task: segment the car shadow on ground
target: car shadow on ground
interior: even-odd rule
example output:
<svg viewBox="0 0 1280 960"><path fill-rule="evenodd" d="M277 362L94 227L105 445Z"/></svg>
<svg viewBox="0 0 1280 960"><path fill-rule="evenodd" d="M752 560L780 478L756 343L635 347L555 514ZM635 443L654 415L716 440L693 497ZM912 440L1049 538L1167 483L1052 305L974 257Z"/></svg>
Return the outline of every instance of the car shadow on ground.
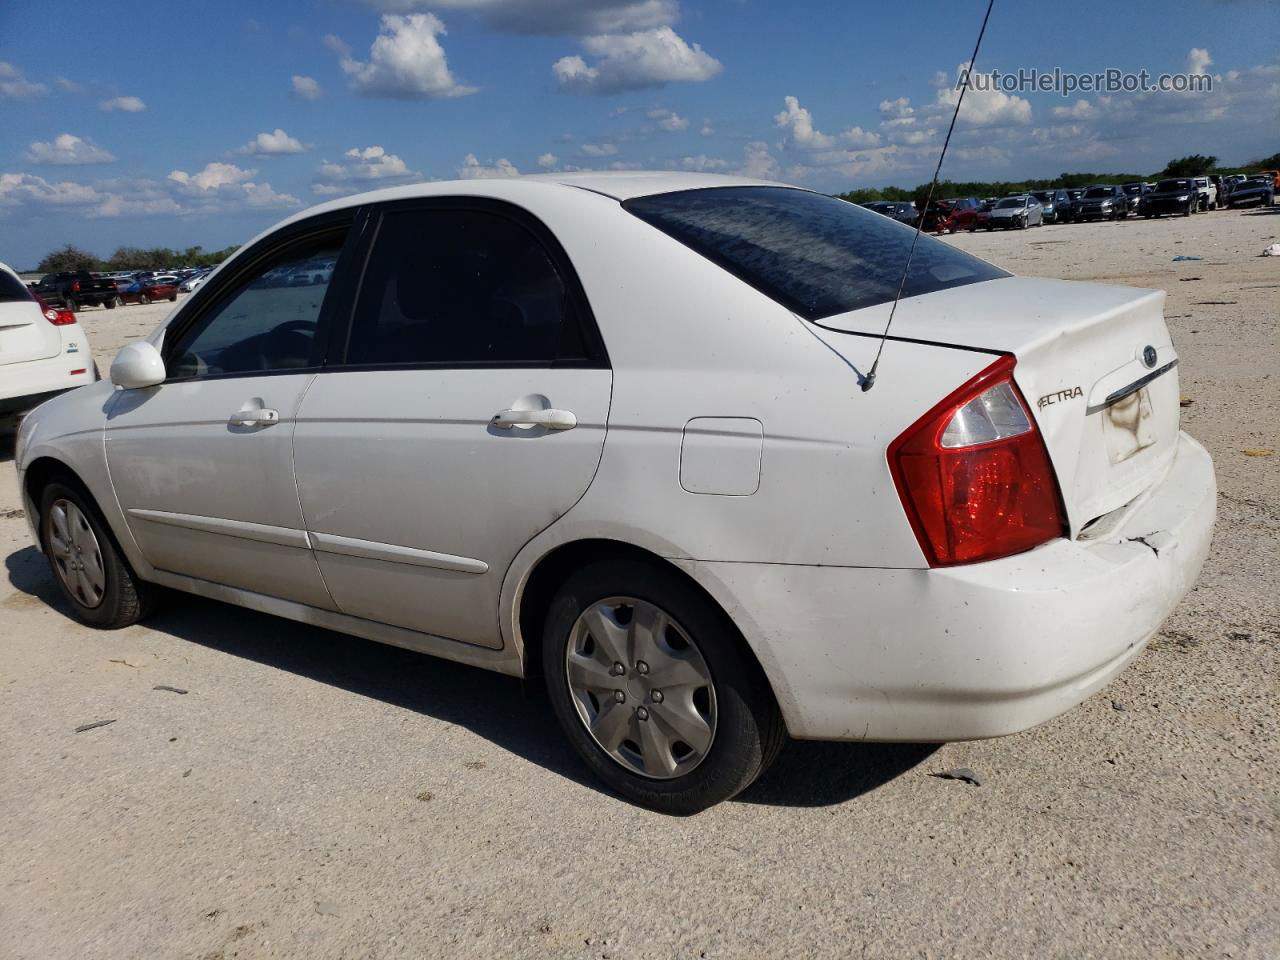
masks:
<svg viewBox="0 0 1280 960"><path fill-rule="evenodd" d="M570 780L605 793L605 788L586 770L565 741L546 700L526 697L514 678L193 596L171 592L145 626L170 636L463 727L501 747ZM936 746L798 742L789 742L770 771L737 799L744 803L773 806L816 807L846 803L915 767L933 752ZM20 592L43 601L70 620L70 614L42 555L29 545L4 559L11 585Z"/></svg>

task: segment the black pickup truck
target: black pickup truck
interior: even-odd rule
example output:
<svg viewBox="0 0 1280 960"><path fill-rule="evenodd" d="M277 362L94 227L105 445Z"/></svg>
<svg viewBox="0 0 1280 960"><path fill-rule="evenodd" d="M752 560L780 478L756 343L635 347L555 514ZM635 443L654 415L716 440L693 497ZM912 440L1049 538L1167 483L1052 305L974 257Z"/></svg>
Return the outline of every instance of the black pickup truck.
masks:
<svg viewBox="0 0 1280 960"><path fill-rule="evenodd" d="M87 271L49 273L30 289L50 304L61 304L74 312L82 306L101 305L112 310L119 302L115 281L96 277Z"/></svg>

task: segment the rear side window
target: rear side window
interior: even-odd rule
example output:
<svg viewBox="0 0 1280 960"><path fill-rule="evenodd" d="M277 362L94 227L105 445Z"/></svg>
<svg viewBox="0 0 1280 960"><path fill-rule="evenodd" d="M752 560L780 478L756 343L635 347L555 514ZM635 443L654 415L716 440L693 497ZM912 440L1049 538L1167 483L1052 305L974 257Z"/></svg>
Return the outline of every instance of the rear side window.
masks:
<svg viewBox="0 0 1280 960"><path fill-rule="evenodd" d="M354 316L346 359L349 365L545 365L559 358L582 356L580 328L570 309L565 283L539 240L520 224L499 214L476 210L398 210L384 214L367 265Z"/></svg>
<svg viewBox="0 0 1280 960"><path fill-rule="evenodd" d="M24 283L16 276L0 268L0 302L16 302L31 301L33 297Z"/></svg>
<svg viewBox="0 0 1280 960"><path fill-rule="evenodd" d="M886 302L896 295L915 230L844 201L802 190L777 187L730 187L693 190L635 198L623 204L628 211L683 243L805 319L816 320ZM1007 276L1007 272L924 234L919 239L902 295L908 297Z"/></svg>

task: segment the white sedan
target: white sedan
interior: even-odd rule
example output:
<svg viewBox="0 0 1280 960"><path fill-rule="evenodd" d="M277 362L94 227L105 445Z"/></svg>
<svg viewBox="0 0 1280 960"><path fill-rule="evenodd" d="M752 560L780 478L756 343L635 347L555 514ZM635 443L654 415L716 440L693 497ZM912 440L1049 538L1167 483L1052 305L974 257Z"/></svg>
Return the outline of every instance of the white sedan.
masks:
<svg viewBox="0 0 1280 960"><path fill-rule="evenodd" d="M97 375L87 338L73 311L40 304L13 269L0 262L0 414L18 413L31 408L54 394L96 381Z"/></svg>
<svg viewBox="0 0 1280 960"><path fill-rule="evenodd" d="M770 764L786 738L940 741L1008 735L1053 718L1098 690L1133 660L1198 577L1215 517L1215 473L1205 449L1179 430L1177 355L1163 318L1163 292L1014 276L928 236L920 238L873 390L861 389L901 280L912 229L823 194L758 181L699 175L618 173L414 185L334 201L295 216L248 244L146 340L123 348L107 382L45 404L23 423L15 456L32 530L72 611L86 623L112 629L140 619L161 585L541 682L569 739L586 764L625 798L672 813L691 813L740 792ZM299 265L332 259L336 266L320 285L282 282Z"/></svg>

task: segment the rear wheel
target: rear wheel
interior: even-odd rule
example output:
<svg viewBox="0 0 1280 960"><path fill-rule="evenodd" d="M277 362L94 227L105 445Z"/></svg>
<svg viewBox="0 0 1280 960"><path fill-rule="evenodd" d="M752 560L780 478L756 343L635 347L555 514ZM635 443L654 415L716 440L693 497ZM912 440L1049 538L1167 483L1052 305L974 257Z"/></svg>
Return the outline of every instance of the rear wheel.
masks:
<svg viewBox="0 0 1280 960"><path fill-rule="evenodd" d="M177 294L176 292L172 294L171 294L169 298L170 302L175 302L177 299Z"/></svg>
<svg viewBox="0 0 1280 960"><path fill-rule="evenodd" d="M77 485L55 480L46 486L41 497L40 531L42 545L60 591L69 603L76 620L98 628L115 629L134 624L150 611L155 589L137 578L129 568L91 498Z"/></svg>
<svg viewBox="0 0 1280 960"><path fill-rule="evenodd" d="M751 784L772 762L785 741L785 729L769 688L724 614L690 583L656 563L627 559L593 564L572 574L553 599L545 626L542 654L548 693L561 726L580 758L612 789L633 802L668 814L693 814L733 796Z"/></svg>
<svg viewBox="0 0 1280 960"><path fill-rule="evenodd" d="M151 301L149 295L143 292L139 297L139 303L143 305L148 305Z"/></svg>

